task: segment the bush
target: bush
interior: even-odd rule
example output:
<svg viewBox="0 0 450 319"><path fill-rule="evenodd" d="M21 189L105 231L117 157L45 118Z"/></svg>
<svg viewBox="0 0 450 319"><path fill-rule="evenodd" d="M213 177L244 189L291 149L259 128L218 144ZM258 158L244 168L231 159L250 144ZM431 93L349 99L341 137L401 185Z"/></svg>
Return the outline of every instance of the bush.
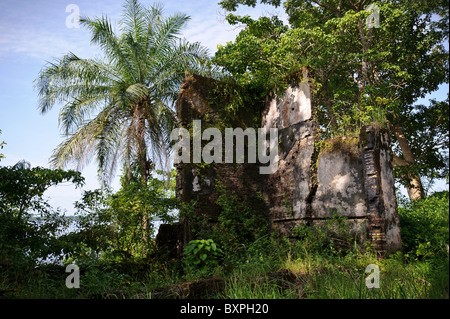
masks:
<svg viewBox="0 0 450 319"><path fill-rule="evenodd" d="M31 267L48 258L59 256L63 247L62 243L57 239L58 234L68 225L59 209L53 209L44 196L44 192L50 187L66 181L72 181L78 188L85 182L79 172L59 170L53 170L40 167L31 168L29 163L22 161L11 167L0 167L0 263L15 268L24 266Z"/></svg>
<svg viewBox="0 0 450 319"><path fill-rule="evenodd" d="M218 265L218 260L222 257L223 253L222 251L212 239L202 240L191 240L185 248L184 251L185 258L184 256L183 262L187 271L191 272L194 270L199 270L203 272L214 267Z"/></svg>
<svg viewBox="0 0 450 319"><path fill-rule="evenodd" d="M226 257L236 257L239 259L244 253L245 247L247 247L260 238L269 233L269 225L266 217L263 211L257 208L248 206L237 198L239 197L233 192L229 195L225 188L218 182L216 186L220 194L216 202L222 210L218 219L218 224L213 231L211 235L225 250Z"/></svg>
<svg viewBox="0 0 450 319"><path fill-rule="evenodd" d="M405 204L399 208L400 223L404 253L412 257L419 259L435 257L443 257L448 254L447 249L449 242L449 191L435 193L424 199Z"/></svg>
<svg viewBox="0 0 450 319"><path fill-rule="evenodd" d="M322 221L317 222L313 225L301 224L294 228L292 234L292 238L296 240L296 245L298 249L311 253L334 255L344 255L349 252L355 253L362 248L367 249L368 245L363 238L365 236L352 229L352 225L347 222L349 218L333 214L332 218Z"/></svg>
<svg viewBox="0 0 450 319"><path fill-rule="evenodd" d="M106 189L100 189L92 191L85 191L81 201L76 203L77 213L79 217L77 231L65 237L68 241L72 240L73 246L71 253L72 257L77 260L89 255L86 251L90 250L101 255L103 260L128 263L132 262L147 263L154 249L154 221L171 222L177 218L172 212L177 206L177 200L167 188L166 182L155 177L150 176L144 184L135 171L130 180L122 177L122 186L118 192L114 193Z"/></svg>

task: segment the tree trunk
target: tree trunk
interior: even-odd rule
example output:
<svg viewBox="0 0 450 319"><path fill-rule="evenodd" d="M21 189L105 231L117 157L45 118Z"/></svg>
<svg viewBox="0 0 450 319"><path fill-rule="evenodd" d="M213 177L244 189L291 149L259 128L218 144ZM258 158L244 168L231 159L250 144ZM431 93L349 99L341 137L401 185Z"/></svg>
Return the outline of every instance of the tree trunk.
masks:
<svg viewBox="0 0 450 319"><path fill-rule="evenodd" d="M368 63L367 58L365 55L370 48L371 44L371 39L372 35L371 28L369 28L367 37L365 36L364 31L364 26L363 21L360 17L358 20L358 29L360 34L360 38L362 47L363 56L361 64L361 73L359 85L358 90L358 105L361 105L363 93L368 79Z"/></svg>
<svg viewBox="0 0 450 319"><path fill-rule="evenodd" d="M147 158L147 147L145 139L145 117L141 116L139 120L137 129L138 149L138 160L141 176L141 181L143 185L147 185L149 174L149 170ZM148 243L149 231L149 222L147 212L143 212L142 219L143 241L145 245Z"/></svg>
<svg viewBox="0 0 450 319"><path fill-rule="evenodd" d="M401 149L404 159L404 160L394 156L394 166L409 166L415 162L413 153L410 148L407 140L401 128L397 125L393 126L393 131ZM422 183L419 176L414 172L407 172L407 179L409 180L409 184L406 186L409 197L411 201L423 198L424 194Z"/></svg>

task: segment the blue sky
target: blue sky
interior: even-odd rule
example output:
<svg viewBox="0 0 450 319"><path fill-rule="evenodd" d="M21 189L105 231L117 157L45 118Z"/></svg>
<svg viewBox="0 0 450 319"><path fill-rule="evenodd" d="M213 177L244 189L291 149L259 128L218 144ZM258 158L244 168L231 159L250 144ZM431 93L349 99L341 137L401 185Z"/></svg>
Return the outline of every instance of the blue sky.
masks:
<svg viewBox="0 0 450 319"><path fill-rule="evenodd" d="M24 158L34 166L48 167L48 160L53 150L62 140L58 126L58 106L44 116L37 111L37 95L33 88L33 82L45 62L60 57L70 50L81 57L92 57L100 52L90 44L90 34L84 29L66 27L66 19L71 13L66 11L66 7L71 4L76 4L80 10L81 15L92 17L107 14L112 21L119 21L123 1L51 0L0 0L0 128L2 132L0 140L7 143L2 151L5 156L0 165L13 165ZM233 40L240 30L224 22L224 12L217 4L218 0L175 1L175 0L160 2L164 5L166 16L180 11L192 17L183 34L191 42L198 41L209 48L211 55L215 52L217 45ZM73 202L80 199L81 191L74 188L72 184L68 183L53 188L46 192L52 204L68 210L68 214L73 213ZM257 16L272 14L283 16L283 10L271 7L260 6L254 9L241 8L239 12ZM81 171L86 180L85 189L94 189L98 187L95 162ZM449 86L442 86L440 90L423 101L424 104L428 98L445 99ZM118 181L116 177L112 186L118 190ZM448 188L443 184L439 184L436 189ZM145 4L154 2L141 0Z"/></svg>

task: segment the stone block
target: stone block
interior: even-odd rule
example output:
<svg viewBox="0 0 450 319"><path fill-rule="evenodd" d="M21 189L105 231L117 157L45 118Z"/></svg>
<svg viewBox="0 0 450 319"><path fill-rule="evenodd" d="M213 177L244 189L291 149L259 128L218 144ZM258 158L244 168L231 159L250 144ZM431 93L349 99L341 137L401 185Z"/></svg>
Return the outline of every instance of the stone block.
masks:
<svg viewBox="0 0 450 319"><path fill-rule="evenodd" d="M367 215L366 198L367 198L364 189L364 179L363 168L361 159L344 152L326 152L319 155L317 171L317 181L318 185L316 193L312 203L312 218L330 218L334 214L350 217L363 217Z"/></svg>

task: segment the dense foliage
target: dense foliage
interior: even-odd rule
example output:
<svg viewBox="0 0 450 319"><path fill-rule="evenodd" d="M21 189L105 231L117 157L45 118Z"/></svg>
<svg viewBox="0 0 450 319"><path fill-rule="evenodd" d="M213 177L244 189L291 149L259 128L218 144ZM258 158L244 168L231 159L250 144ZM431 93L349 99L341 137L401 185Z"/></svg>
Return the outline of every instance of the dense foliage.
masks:
<svg viewBox="0 0 450 319"><path fill-rule="evenodd" d="M150 255L155 248L153 243L154 233L154 220L165 223L172 222L178 217L174 210L178 206L173 192L167 186L167 182L152 176L144 184L136 171L131 180L123 178L121 189L116 193L106 190L85 191L82 200L76 203L78 221L77 222L77 231L67 235L64 239L74 242L69 254L71 260L79 261L92 255L99 257L104 262L147 262ZM144 216L149 224L144 226L142 222Z"/></svg>
<svg viewBox="0 0 450 319"><path fill-rule="evenodd" d="M393 141L394 161L398 180L407 187L410 199L420 199L424 194L421 178L431 180L448 176L448 149L449 145L448 126L448 97L438 101L434 100L428 105L415 105L418 99L437 90L439 86L448 82L448 50L444 47L448 40L448 1L371 1L369 6L367 1L316 0L300 1L293 0L279 1L263 0L259 2L284 7L290 24L286 25L278 16L253 18L236 15L234 11L239 11L238 5L257 6L258 0L226 0L219 2L224 9L232 11L227 17L227 22L244 26L234 41L218 48L214 61L232 75L237 82L259 91L262 98L271 91L283 91L302 67L308 67L313 86L316 117L320 125L322 138L358 132L360 127L375 122L390 129Z"/></svg>
<svg viewBox="0 0 450 319"><path fill-rule="evenodd" d="M44 197L44 192L50 187L66 181L74 183L79 187L84 183L84 179L79 172L59 170L53 170L40 167L31 168L29 163L22 161L11 167L0 167L0 263L12 266L23 265L33 265L39 260L45 259L50 256L59 256L63 247L56 236L67 224L59 211L54 209Z"/></svg>
<svg viewBox="0 0 450 319"><path fill-rule="evenodd" d="M402 237L403 251L412 257L421 259L426 258L443 257L448 256L449 238L449 191L434 194L420 201L412 202L408 202L399 208L400 222Z"/></svg>
<svg viewBox="0 0 450 319"><path fill-rule="evenodd" d="M142 267L146 269L159 266L164 260L155 259L154 222L174 222L177 217L175 210L178 206L171 186L166 179L150 177L144 185L136 167L131 177L123 178L121 189L114 193L107 188L83 192L81 200L75 203L76 212L75 216L64 216L64 212L50 206L43 194L51 186L67 180L81 187L84 179L79 172L44 169L39 167L31 168L29 164L21 162L12 167L0 167L0 293L6 288L28 283L30 275L42 273L43 278L51 277L51 289L58 289L63 286L64 264L75 263L83 270L84 292L90 295L101 294L107 289L123 285L125 279ZM143 228L142 219L145 214L150 224ZM54 276L61 279L57 281Z"/></svg>
<svg viewBox="0 0 450 319"><path fill-rule="evenodd" d="M171 291L170 285L209 277L222 278L225 282L224 290L213 293L212 298L448 298L449 259L448 254L449 223L448 192L437 193L420 201L404 204L400 209L403 246L402 251L379 261L368 245L359 245L351 235L344 219L338 217L327 222L318 228L298 226L292 239L278 237L276 233L247 239L240 247L232 238L244 238L249 234L233 228L242 226L234 213L230 213L219 225L229 231L231 235L216 237L221 244L211 239L192 240L185 248L182 265L151 253L156 252L152 238L146 243L135 228L141 217L137 212L146 203L146 199L139 200L134 194L129 196L137 210L125 213L125 209L133 209L125 204L121 206L124 189L115 194L100 190L85 192L81 201L76 204L82 217L78 228L65 235L53 233L53 240L49 241L50 236L49 227L52 223L48 219L41 231L24 215L21 221L11 218L11 214L3 210L0 244L4 253L0 262L0 293L8 297L66 298L70 297L93 298L101 297L118 298L153 298L153 291ZM66 274L63 267L57 265L64 258L65 263L74 262L81 268L81 285L79 289L67 289L64 284ZM377 264L381 270L381 280L380 289L367 289L364 284L364 269L369 264ZM168 211L172 206L172 200L164 195L163 188L149 186L147 192L161 212ZM38 264L27 256L38 256L44 246L47 252L60 256L54 263ZM234 197L225 198L225 193L221 200L231 206ZM11 234L21 237L19 241L12 240ZM23 257L29 258L25 265ZM62 248L65 254L59 254ZM143 258L146 251L148 258Z"/></svg>

